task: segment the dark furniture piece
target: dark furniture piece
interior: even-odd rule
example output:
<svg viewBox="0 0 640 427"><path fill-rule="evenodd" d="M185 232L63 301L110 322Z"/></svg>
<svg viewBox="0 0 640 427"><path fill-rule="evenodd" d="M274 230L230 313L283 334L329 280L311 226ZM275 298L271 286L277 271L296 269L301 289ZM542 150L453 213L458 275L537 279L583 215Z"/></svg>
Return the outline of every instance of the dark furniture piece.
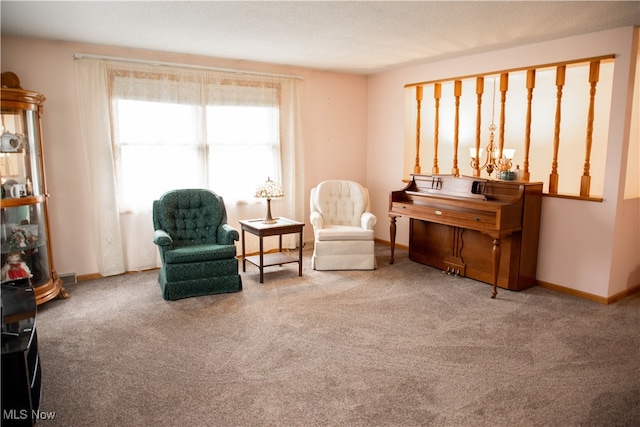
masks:
<svg viewBox="0 0 640 427"><path fill-rule="evenodd" d="M246 272L246 260L258 267L260 272L260 283L264 282L264 269L265 267L297 262L299 269L299 276L302 276L302 253L303 231L304 223L280 217L276 219L274 224L264 224L262 219L246 220L240 220L242 232L242 249L243 271ZM298 258L291 257L287 254L282 252L282 234L299 233L299 249ZM246 256L245 249L245 231L258 236L260 243L259 254L252 256ZM279 252L275 253L264 253L263 242L263 238L267 236L275 236L279 236Z"/></svg>
<svg viewBox="0 0 640 427"><path fill-rule="evenodd" d="M28 278L11 282L6 282L1 285L2 313L2 422L2 426L31 426L36 420L35 415L39 411L41 392L41 370L38 349L38 342L35 324L36 308L36 299L34 290Z"/></svg>
<svg viewBox="0 0 640 427"><path fill-rule="evenodd" d="M226 210L222 198L211 191L204 189L170 190L153 203L154 242L158 247L162 262L158 279L164 300L172 300L203 295L236 292L242 289L241 277L238 272L238 264L235 242L239 237L238 231L227 224Z"/></svg>
<svg viewBox="0 0 640 427"><path fill-rule="evenodd" d="M521 290L535 285L542 196L542 183L528 183L517 181L504 181L446 175L412 175L412 180L403 190L391 192L389 206L391 249L391 263L394 263L394 253L397 216L410 217L409 256L412 260L441 269L449 273L472 278L493 285L492 298L497 296L497 287L512 290Z"/></svg>

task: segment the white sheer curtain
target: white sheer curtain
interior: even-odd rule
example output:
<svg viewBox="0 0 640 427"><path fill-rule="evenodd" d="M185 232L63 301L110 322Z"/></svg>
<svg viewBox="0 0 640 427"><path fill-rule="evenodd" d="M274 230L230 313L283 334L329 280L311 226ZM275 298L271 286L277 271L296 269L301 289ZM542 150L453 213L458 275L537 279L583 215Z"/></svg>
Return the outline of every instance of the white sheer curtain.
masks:
<svg viewBox="0 0 640 427"><path fill-rule="evenodd" d="M88 196L92 214L94 247L99 274L107 276L121 273L125 271L124 253L120 230L120 224L118 211L113 153L111 143L111 128L109 120L109 99L107 70L105 64L95 61L77 62L77 79L79 91L79 105L82 116L81 120L85 162L91 191Z"/></svg>
<svg viewBox="0 0 640 427"><path fill-rule="evenodd" d="M111 275L161 266L157 250L152 241L153 229L151 215L152 201L165 192L177 188L209 188L224 197L229 223L240 231L238 220L263 217L266 211L265 201L253 198L253 189L270 175L283 186L285 198L272 202L273 214L301 220L304 213L304 186L301 166L303 157L299 113L300 79L284 77L226 73L208 70L152 65L96 59L77 59L76 66L82 118L81 122L94 225L94 244L100 275ZM276 118L277 129L272 130L275 139L271 149L253 145L251 131L262 117L266 122L265 112ZM243 109L244 122L234 124L238 132L227 132L231 137L220 136L219 128L234 126L214 109L223 106L263 107L255 114ZM258 250L258 240L247 234L246 249L249 253ZM290 248L302 243L293 234L283 241ZM267 249L275 247L278 240L267 241ZM148 115L138 114L141 102ZM265 161L250 163L257 156ZM264 132L259 137L270 139Z"/></svg>

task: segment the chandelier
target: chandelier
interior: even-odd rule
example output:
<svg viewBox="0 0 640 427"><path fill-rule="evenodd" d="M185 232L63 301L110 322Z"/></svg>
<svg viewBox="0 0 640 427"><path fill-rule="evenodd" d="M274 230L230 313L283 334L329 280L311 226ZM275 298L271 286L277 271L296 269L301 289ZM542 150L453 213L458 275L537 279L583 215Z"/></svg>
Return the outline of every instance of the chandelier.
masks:
<svg viewBox="0 0 640 427"><path fill-rule="evenodd" d="M515 153L515 149L502 149L502 154L495 143L494 138L496 127L494 122L495 114L496 83L494 76L493 85L492 112L491 123L488 128L489 132L489 142L486 149L480 148L477 154L475 147L470 147L471 167L475 170L485 170L489 176L497 169L497 178L512 179L510 170L512 165L511 161ZM484 162L480 166L480 159L484 157Z"/></svg>

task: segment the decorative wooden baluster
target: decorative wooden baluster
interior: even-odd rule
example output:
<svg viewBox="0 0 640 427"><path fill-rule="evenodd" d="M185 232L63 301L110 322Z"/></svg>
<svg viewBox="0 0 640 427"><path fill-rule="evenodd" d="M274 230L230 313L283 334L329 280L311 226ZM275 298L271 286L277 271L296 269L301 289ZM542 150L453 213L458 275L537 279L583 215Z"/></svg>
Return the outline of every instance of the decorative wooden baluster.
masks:
<svg viewBox="0 0 640 427"><path fill-rule="evenodd" d="M592 140L594 116L594 104L597 84L599 79L599 71L600 61L592 61L590 64L589 78L590 86L590 103L588 113L587 124L586 147L585 159L583 173L581 179L580 192L580 196L588 197L590 192L590 184L591 180L590 173L590 157L592 146Z"/></svg>
<svg viewBox="0 0 640 427"><path fill-rule="evenodd" d="M417 107L416 130L416 155L414 169L414 173L418 174L421 173L420 158L420 150L421 128L421 102L423 98L423 86L416 86L416 103Z"/></svg>
<svg viewBox="0 0 640 427"><path fill-rule="evenodd" d="M535 87L535 75L536 73L535 68L527 71L526 87L528 92L527 97L527 105L526 122L524 155L522 176L521 181L529 182L530 178L529 165L530 138L531 130L531 118L532 114L531 110L532 106L533 91Z"/></svg>
<svg viewBox="0 0 640 427"><path fill-rule="evenodd" d="M506 98L506 94L508 90L508 73L503 73L500 77L501 106L500 124L499 135L499 143L497 160L499 161L503 156L504 142L505 120L505 112Z"/></svg>
<svg viewBox="0 0 640 427"><path fill-rule="evenodd" d="M556 73L557 98L556 105L555 122L553 151L552 170L549 179L549 194L558 194L558 182L559 178L558 171L558 157L560 138L561 108L561 104L563 88L565 81L566 65L557 66Z"/></svg>
<svg viewBox="0 0 640 427"><path fill-rule="evenodd" d="M439 131L439 110L441 94L441 83L435 83L434 86L435 115L434 132L434 158L432 170L432 174L439 174L438 157Z"/></svg>
<svg viewBox="0 0 640 427"><path fill-rule="evenodd" d="M472 160L473 176L480 177L481 173L479 166L480 158L481 129L481 111L482 99L484 88L484 77L477 77L476 82L477 106L476 128L475 149L475 156Z"/></svg>
<svg viewBox="0 0 640 427"><path fill-rule="evenodd" d="M452 175L459 176L458 159L459 130L459 111L460 99L462 88L462 82L459 80L455 80L454 83L455 109L454 137L453 160Z"/></svg>

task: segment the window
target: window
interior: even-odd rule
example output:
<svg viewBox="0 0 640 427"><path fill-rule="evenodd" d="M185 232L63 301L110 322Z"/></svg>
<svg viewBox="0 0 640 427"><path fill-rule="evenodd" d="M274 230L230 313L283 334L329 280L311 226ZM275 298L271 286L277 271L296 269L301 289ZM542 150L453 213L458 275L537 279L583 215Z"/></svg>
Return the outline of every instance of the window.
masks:
<svg viewBox="0 0 640 427"><path fill-rule="evenodd" d="M207 127L208 131L207 144L210 148L207 175L210 181L215 186L211 187L229 201L236 199L233 195L244 195L237 198L244 199L253 197L256 187L270 176L279 181L280 151L278 126L279 116L277 107L259 106L239 106L209 105L207 109Z"/></svg>
<svg viewBox="0 0 640 427"><path fill-rule="evenodd" d="M304 214L303 144L300 125L300 97L301 81L299 77L218 70L195 67L115 61L96 58L84 58L76 60L84 152L88 178L89 197L94 225L94 249L99 273L105 276L161 266L158 251L153 242L152 202L168 190L187 187L210 188L225 199L228 223L239 230L238 219L257 218L264 214L264 200L253 198L255 188L268 177L280 182L286 195L274 208L277 215L300 219ZM257 250L258 242L248 239L245 243L248 253ZM296 247L296 236L290 235L282 243L288 247ZM265 243L268 249L276 245L278 241Z"/></svg>
<svg viewBox="0 0 640 427"><path fill-rule="evenodd" d="M168 99L166 87L171 87L175 82L146 80L145 87L156 89L145 93L134 92L118 85L120 79L116 79L112 106L115 166L120 211L149 210L153 200L169 190L179 188L208 188L222 196L227 203L251 199L256 186L268 177L280 179L279 112L276 89L257 86L232 86L204 84L197 88L190 85L186 96L183 90L168 91L180 94L173 99Z"/></svg>

